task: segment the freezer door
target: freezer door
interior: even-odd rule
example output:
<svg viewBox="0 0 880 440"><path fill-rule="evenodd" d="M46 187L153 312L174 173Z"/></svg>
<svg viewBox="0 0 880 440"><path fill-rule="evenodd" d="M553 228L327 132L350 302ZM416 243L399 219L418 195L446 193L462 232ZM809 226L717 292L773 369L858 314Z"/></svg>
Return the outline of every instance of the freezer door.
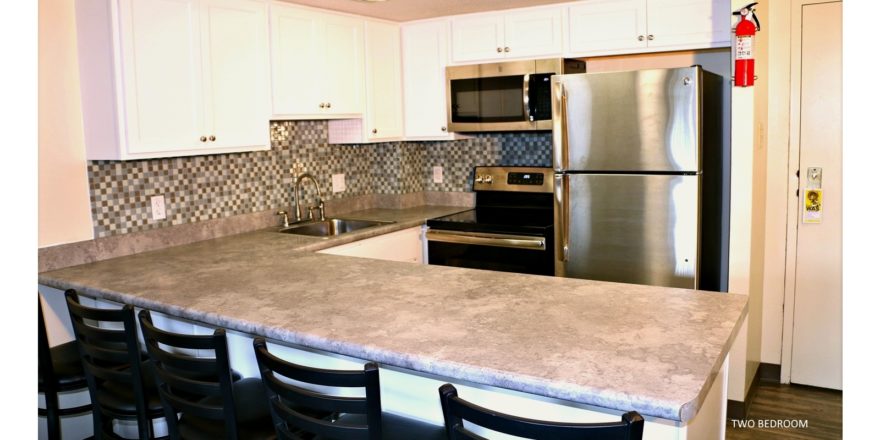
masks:
<svg viewBox="0 0 880 440"><path fill-rule="evenodd" d="M696 288L698 284L699 197L701 175L678 175L556 174L555 179L556 194L555 227L557 250L555 272L557 276L672 287Z"/></svg>
<svg viewBox="0 0 880 440"><path fill-rule="evenodd" d="M701 170L700 145L700 94L702 81L702 69L697 66L689 68L644 70L623 72L557 75L552 78L553 92L553 122L554 168L558 171L612 171L633 172L646 171L695 172Z"/></svg>

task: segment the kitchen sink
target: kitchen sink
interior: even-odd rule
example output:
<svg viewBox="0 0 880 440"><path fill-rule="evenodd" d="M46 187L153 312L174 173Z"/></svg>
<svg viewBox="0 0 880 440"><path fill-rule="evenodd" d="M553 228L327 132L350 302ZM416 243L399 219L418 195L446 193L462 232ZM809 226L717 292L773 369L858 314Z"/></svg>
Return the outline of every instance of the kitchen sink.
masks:
<svg viewBox="0 0 880 440"><path fill-rule="evenodd" d="M390 224L395 222L334 218L329 218L322 221L316 221L292 225L279 231L283 233L312 236L323 237L335 236L368 228Z"/></svg>

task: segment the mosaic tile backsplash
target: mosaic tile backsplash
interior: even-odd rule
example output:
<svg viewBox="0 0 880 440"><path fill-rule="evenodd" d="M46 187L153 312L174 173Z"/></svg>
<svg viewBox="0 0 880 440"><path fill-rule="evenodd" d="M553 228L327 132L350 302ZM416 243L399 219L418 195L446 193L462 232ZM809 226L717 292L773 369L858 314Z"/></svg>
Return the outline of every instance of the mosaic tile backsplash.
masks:
<svg viewBox="0 0 880 440"><path fill-rule="evenodd" d="M274 121L269 124L272 143L270 151L131 161L89 161L88 174L94 231L97 238L260 211L289 208L292 201L293 169L310 173L316 177L326 200L373 194L405 194L424 191L470 191L475 165L494 165L550 166L552 150L550 132L483 133L469 139L439 142L397 142L361 145L331 145L327 143L327 121ZM167 219L156 221L151 219L150 196L165 195ZM346 191L334 194L331 190L331 174L345 173ZM433 183L432 166L443 166L443 183ZM309 182L304 195L308 203L314 203L317 197Z"/></svg>

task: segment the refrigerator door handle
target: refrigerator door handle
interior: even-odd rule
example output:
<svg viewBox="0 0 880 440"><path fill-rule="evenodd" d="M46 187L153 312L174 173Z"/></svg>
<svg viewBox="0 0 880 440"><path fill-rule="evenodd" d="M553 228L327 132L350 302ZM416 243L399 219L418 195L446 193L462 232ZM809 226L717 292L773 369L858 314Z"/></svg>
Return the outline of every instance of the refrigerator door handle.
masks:
<svg viewBox="0 0 880 440"><path fill-rule="evenodd" d="M556 259L563 262L568 260L569 254L569 199L568 176L557 174L554 179L554 198L555 210L557 218L556 226L558 230L555 234Z"/></svg>
<svg viewBox="0 0 880 440"><path fill-rule="evenodd" d="M555 92L554 107L555 112L553 120L553 143L554 165L556 170L565 170L569 168L568 159L568 151L569 145L567 121L568 119L567 112L567 95L565 89L564 83L560 82L555 83L556 88Z"/></svg>

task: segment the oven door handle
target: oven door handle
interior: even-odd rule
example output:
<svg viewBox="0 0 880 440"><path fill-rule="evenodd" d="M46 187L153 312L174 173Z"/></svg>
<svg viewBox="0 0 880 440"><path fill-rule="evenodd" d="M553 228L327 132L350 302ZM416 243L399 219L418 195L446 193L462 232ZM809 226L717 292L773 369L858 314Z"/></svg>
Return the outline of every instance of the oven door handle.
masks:
<svg viewBox="0 0 880 440"><path fill-rule="evenodd" d="M471 232L438 230L428 229L426 236L428 241L463 244L489 246L513 248L531 250L546 250L546 241L543 237Z"/></svg>

